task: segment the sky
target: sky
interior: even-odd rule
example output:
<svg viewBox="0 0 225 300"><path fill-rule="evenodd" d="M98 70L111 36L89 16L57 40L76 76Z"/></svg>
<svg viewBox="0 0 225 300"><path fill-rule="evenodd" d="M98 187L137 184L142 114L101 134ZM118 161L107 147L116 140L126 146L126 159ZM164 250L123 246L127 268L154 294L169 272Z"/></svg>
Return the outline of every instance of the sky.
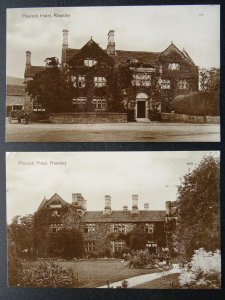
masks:
<svg viewBox="0 0 225 300"><path fill-rule="evenodd" d="M6 162L6 170L7 210L7 220L10 223L14 215L23 215L35 212L45 196L48 200L54 193L58 193L65 201L71 203L72 199L72 193L82 193L83 197L87 200L87 210L104 210L104 195L111 195L112 198L111 203L113 210L120 210L126 204L130 210L132 203L132 194L138 194L139 198L139 209L143 209L144 203L149 202L149 209L165 210L165 201L169 200L172 201L176 200L177 192L177 187L180 183L180 181L187 172L192 170L197 166L204 156L210 153L219 157L219 152L199 151L191 151L133 152L127 152L27 152L7 153ZM51 161L65 163L60 165L51 165ZM40 162L47 162L47 165L40 165Z"/></svg>
<svg viewBox="0 0 225 300"><path fill-rule="evenodd" d="M25 64L25 51L28 50L32 52L31 60L33 65L44 65L45 58L55 56L61 59L62 29L69 29L69 48L80 48L92 37L101 47L105 49L107 45L107 35L109 30L115 30L115 37L116 49L121 50L133 50L159 52L164 50L170 45L171 41L181 50L184 48L189 54L198 66L207 68L220 66L220 5L183 5L175 6L170 5L166 6L143 6L86 7L54 8L21 8L7 9L7 76L23 77ZM70 15L68 17L54 17L54 13ZM52 17L42 17L43 14L50 14Z"/></svg>

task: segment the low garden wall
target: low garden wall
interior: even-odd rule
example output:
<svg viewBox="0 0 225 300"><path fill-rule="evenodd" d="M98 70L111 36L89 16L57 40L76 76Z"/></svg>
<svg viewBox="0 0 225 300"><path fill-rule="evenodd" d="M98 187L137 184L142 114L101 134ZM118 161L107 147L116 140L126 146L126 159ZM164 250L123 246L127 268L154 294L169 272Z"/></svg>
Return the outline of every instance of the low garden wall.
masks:
<svg viewBox="0 0 225 300"><path fill-rule="evenodd" d="M104 123L126 123L127 121L127 113L106 112L80 112L78 113L53 113L49 115L49 122L52 123L56 123L75 124L83 124Z"/></svg>
<svg viewBox="0 0 225 300"><path fill-rule="evenodd" d="M178 122L197 123L211 123L213 124L220 123L220 117L218 116L201 116L189 115L173 113L162 113L161 116L161 121L164 122Z"/></svg>

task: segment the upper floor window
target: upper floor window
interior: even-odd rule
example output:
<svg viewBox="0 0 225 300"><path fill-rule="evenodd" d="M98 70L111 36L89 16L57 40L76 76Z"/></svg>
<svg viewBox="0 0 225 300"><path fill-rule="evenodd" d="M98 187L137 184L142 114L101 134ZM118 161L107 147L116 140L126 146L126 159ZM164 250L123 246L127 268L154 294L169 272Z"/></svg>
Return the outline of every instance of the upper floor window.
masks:
<svg viewBox="0 0 225 300"><path fill-rule="evenodd" d="M126 231L126 226L123 224L114 224L114 233L124 233L125 235Z"/></svg>
<svg viewBox="0 0 225 300"><path fill-rule="evenodd" d="M161 89L170 89L171 88L170 84L170 80L165 79L161 79L160 86L161 84Z"/></svg>
<svg viewBox="0 0 225 300"><path fill-rule="evenodd" d="M76 76L71 76L71 79L73 83L74 88L75 87L81 88L85 87L85 76L83 75L80 75Z"/></svg>
<svg viewBox="0 0 225 300"><path fill-rule="evenodd" d="M96 110L105 110L106 108L106 99L102 98L104 99L99 98L95 98L95 100L94 98L92 102L94 106L95 111Z"/></svg>
<svg viewBox="0 0 225 300"><path fill-rule="evenodd" d="M133 86L150 86L151 84L151 75L147 73L135 73L137 74L133 74L133 78L132 83Z"/></svg>
<svg viewBox="0 0 225 300"><path fill-rule="evenodd" d="M94 83L95 87L101 87L106 86L107 81L105 77L94 77Z"/></svg>
<svg viewBox="0 0 225 300"><path fill-rule="evenodd" d="M95 65L96 63L97 65L97 61L94 59L90 59L88 58L84 60L84 65L88 67L91 67Z"/></svg>
<svg viewBox="0 0 225 300"><path fill-rule="evenodd" d="M170 70L179 70L180 69L180 65L177 63L169 63L168 68Z"/></svg>
<svg viewBox="0 0 225 300"><path fill-rule="evenodd" d="M51 224L50 227L51 232L55 232L54 233L62 229L63 228L63 224Z"/></svg>
<svg viewBox="0 0 225 300"><path fill-rule="evenodd" d="M177 85L178 89L188 89L189 88L189 84L188 84L187 80L180 80Z"/></svg>
<svg viewBox="0 0 225 300"><path fill-rule="evenodd" d="M149 223L145 224L144 232L145 231L147 233L153 233L154 231L154 224L147 224Z"/></svg>
<svg viewBox="0 0 225 300"><path fill-rule="evenodd" d="M95 232L95 224L86 224L85 227L84 232L87 233L91 233Z"/></svg>

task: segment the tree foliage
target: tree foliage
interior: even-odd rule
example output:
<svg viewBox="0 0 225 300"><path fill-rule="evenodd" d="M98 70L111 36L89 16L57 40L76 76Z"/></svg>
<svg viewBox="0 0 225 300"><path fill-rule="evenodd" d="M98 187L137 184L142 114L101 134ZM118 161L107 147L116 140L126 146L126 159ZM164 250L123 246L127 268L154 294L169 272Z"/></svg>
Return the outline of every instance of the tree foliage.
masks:
<svg viewBox="0 0 225 300"><path fill-rule="evenodd" d="M219 90L220 88L220 69L218 68L210 68L212 69L201 68L199 72L199 77L200 89L204 92L214 92Z"/></svg>
<svg viewBox="0 0 225 300"><path fill-rule="evenodd" d="M139 224L135 226L133 230L128 233L125 238L127 246L132 250L138 250L142 249L142 250L146 249L146 245L148 241L152 241L156 242L159 247L165 246L165 237L164 237L162 232L164 232L163 226L165 225L161 224L162 227L160 229L160 225L154 227L154 233L146 233L144 230L144 224Z"/></svg>
<svg viewBox="0 0 225 300"><path fill-rule="evenodd" d="M25 255L32 255L33 249L33 216L34 215L31 214L23 216L18 215L14 217L11 223L8 228L9 228L9 230L12 242L15 244L15 250L18 256L18 257L22 257Z"/></svg>
<svg viewBox="0 0 225 300"><path fill-rule="evenodd" d="M216 249L220 249L220 214L219 191L219 159L211 155L205 157L193 171L185 175L178 189L178 214L179 222L177 227L176 236L177 245L180 251L187 257L191 257L195 250L203 247L208 251L215 251Z"/></svg>
<svg viewBox="0 0 225 300"><path fill-rule="evenodd" d="M46 64L46 68L42 71L37 73L32 80L27 82L26 90L31 97L35 100L42 104L46 108L48 112L64 112L71 111L72 107L73 92L74 88L72 83L69 79L64 70L60 69L58 60L56 57L52 57L45 60Z"/></svg>

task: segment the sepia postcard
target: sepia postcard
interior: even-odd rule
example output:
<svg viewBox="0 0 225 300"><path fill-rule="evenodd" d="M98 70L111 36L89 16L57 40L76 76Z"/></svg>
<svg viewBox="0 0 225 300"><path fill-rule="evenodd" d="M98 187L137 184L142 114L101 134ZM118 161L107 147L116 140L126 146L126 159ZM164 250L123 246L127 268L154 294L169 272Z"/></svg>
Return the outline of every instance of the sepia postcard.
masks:
<svg viewBox="0 0 225 300"><path fill-rule="evenodd" d="M6 142L220 142L220 5L149 5L147 6L104 6L82 7L7 8L7 58L6 127Z"/></svg>
<svg viewBox="0 0 225 300"><path fill-rule="evenodd" d="M7 222L8 242L8 287L71 288L186 289L221 289L220 186L220 151L184 151L140 152L68 152L34 152L6 153Z"/></svg>

